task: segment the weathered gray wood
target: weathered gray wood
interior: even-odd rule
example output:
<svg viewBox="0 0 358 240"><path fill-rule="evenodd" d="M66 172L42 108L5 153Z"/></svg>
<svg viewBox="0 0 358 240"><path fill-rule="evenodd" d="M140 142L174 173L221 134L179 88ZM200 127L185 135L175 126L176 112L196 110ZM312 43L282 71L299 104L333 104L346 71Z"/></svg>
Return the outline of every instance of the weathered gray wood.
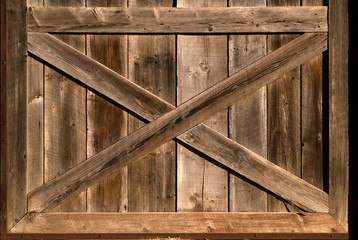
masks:
<svg viewBox="0 0 358 240"><path fill-rule="evenodd" d="M302 92L301 102L301 110L302 148L301 153L302 155L302 178L319 188L323 190L323 153L322 118L323 105L322 104L323 91L322 87L323 75L323 56L321 55L309 61L302 65L301 87L302 85L301 94ZM319 6L323 4L322 0L305 0L301 2L303 6Z"/></svg>
<svg viewBox="0 0 358 240"><path fill-rule="evenodd" d="M267 119L266 86L241 99L230 107L229 116L229 137L263 157L267 158ZM229 75L238 71L262 57L266 55L266 35L229 35ZM246 212L261 211L266 211L267 207L267 194L249 183L230 173L230 192L230 211ZM251 1L253 0L240 1L230 0L230 7L254 7L252 6L262 7L266 6L266 0L261 0Z"/></svg>
<svg viewBox="0 0 358 240"><path fill-rule="evenodd" d="M278 80L268 85L267 91L268 131L268 159L283 168L301 177L301 133L300 128L301 124L300 119L300 67L298 67L278 79ZM293 40L300 35L268 35L267 47L269 53ZM268 211L274 211L283 212L287 211L283 202L269 195L268 200ZM267 0L268 6L287 6L291 7L296 6L300 6L300 0Z"/></svg>
<svg viewBox="0 0 358 240"><path fill-rule="evenodd" d="M348 0L336 1L329 0L330 25L329 46L329 111L329 166L330 170L329 175L329 208L332 215L344 228L348 230L348 213L349 165L348 119L348 53L349 39L348 16Z"/></svg>
<svg viewBox="0 0 358 240"><path fill-rule="evenodd" d="M55 8L47 9L39 7L31 7L29 10L29 16L28 31L49 32L74 32L119 33L207 33L262 32L327 32L327 7L311 7L289 8L285 7L279 8L228 8L220 4L217 6L206 4L212 8L197 8L201 5L187 5L194 8L187 9L178 1L178 8L122 8Z"/></svg>
<svg viewBox="0 0 358 240"><path fill-rule="evenodd" d="M43 81L44 65L33 58L28 58L27 71L28 71L27 82L27 110L28 114L27 121L27 157L28 161L27 192L29 192L43 184L43 152L44 146L43 142L44 126L44 96ZM28 6L43 6L43 0L28 0L27 2Z"/></svg>
<svg viewBox="0 0 358 240"><path fill-rule="evenodd" d="M217 83L221 80L227 77L227 35L207 36L188 36L178 35L177 42L178 75L177 84L177 104L181 105L189 99ZM177 207L177 211L228 211L228 172L182 146L178 144L177 157L177 163L178 167L177 176L177 192L178 196ZM222 134L227 135L227 108L222 108L220 112L216 113L205 121L206 124ZM177 0L178 7L182 7L186 8L191 7L222 7L228 5L226 0L193 1L187 0Z"/></svg>
<svg viewBox="0 0 358 240"><path fill-rule="evenodd" d="M89 90L87 92L87 158L100 151L127 135L127 113L107 101ZM120 170L116 173L104 179L87 189L87 212L122 212L127 210L128 203L127 188L127 167ZM124 76L127 76L127 35L87 35L87 55L113 70ZM87 0L87 7L127 7L127 0L110 1L104 0Z"/></svg>
<svg viewBox="0 0 358 240"><path fill-rule="evenodd" d="M189 100L177 108L143 127L80 164L48 183L40 187L29 194L29 203L31 211L45 211L54 207L67 198L116 171L118 169L125 166L148 153L153 149L198 124L214 113L236 101L238 98L258 89L272 81L279 76L289 71L298 65L319 54L326 49L327 34L305 34L244 69ZM324 211L327 209L315 209L317 206L305 206L318 211Z"/></svg>
<svg viewBox="0 0 358 240"><path fill-rule="evenodd" d="M175 142L171 141L161 146L137 161L128 166L129 174L129 211L136 212L154 212L152 211L166 212L175 211L175 205L176 199L175 194L176 180L175 175L176 169L175 150ZM140 86L171 104L175 104L175 35L129 35L129 79ZM139 11L144 7L169 7L173 5L173 0L156 0L152 1L134 0L128 0L129 7L136 7ZM146 124L131 115L129 117L129 134Z"/></svg>
<svg viewBox="0 0 358 240"><path fill-rule="evenodd" d="M26 7L26 0L20 0L18 1L7 1L6 7L7 11L7 60L2 60L7 62L7 75L6 104L7 102L6 111L7 116L6 123L6 160L7 172L6 185L7 229L11 229L27 212L27 202L26 198L27 194L27 151L26 147L27 143L27 54L27 45L25 25L26 25L26 15L23 11Z"/></svg>
<svg viewBox="0 0 358 240"><path fill-rule="evenodd" d="M45 66L45 70L44 93L45 97L44 122L44 182L47 182L58 176L67 170L86 159L86 90L61 74L49 67ZM86 191L83 192L58 206L52 211L86 211ZM55 36L82 52L85 52L85 35L57 35ZM47 0L43 2L45 7L56 6L81 7L85 7L85 0L70 0L66 1L54 0Z"/></svg>
<svg viewBox="0 0 358 240"><path fill-rule="evenodd" d="M68 213L56 214L30 213L11 231L14 233L36 233L40 232L53 234L58 233L70 233L83 234L87 233L108 234L114 233L131 234L139 234L155 237L155 234L162 236L167 233L163 238L167 238L172 235L175 239L178 233L181 238L188 236L199 238L206 236L211 239L226 236L230 239L234 238L239 239L253 238L263 239L263 235L268 236L282 238L281 234L288 234L283 239L307 238L308 234L312 234L311 238L331 239L331 234L344 239L348 237L347 232L328 214L308 214L304 216L291 213L132 213L114 214L108 213L88 214Z"/></svg>

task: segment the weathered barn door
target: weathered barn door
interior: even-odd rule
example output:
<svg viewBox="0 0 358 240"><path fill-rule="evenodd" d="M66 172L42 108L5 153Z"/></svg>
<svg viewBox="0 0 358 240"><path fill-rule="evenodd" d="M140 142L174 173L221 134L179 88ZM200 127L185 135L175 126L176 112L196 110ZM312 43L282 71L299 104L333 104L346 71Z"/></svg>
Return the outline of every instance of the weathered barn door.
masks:
<svg viewBox="0 0 358 240"><path fill-rule="evenodd" d="M7 223L2 225L3 238L156 238L160 237L242 239L303 239L347 239L347 129L346 62L341 61L346 57L347 23L340 15L347 12L347 1L333 0L326 6L318 0L67 0L2 1L2 35L8 35L1 52L7 60L2 69L2 105L7 108L1 120L9 125L1 132L6 141L2 146L2 197L2 215Z"/></svg>

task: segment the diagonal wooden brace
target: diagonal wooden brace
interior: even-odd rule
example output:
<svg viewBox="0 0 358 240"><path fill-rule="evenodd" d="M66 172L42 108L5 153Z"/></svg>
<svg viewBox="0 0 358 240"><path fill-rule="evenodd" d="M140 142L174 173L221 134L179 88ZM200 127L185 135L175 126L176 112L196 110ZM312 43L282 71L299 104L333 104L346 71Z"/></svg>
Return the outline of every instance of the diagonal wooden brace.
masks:
<svg viewBox="0 0 358 240"><path fill-rule="evenodd" d="M199 123L210 115L226 107L239 98L263 86L327 49L327 34L305 34L200 94L176 108L150 93L142 89L128 80L75 50L59 40L47 34L38 34L30 33L29 38L29 51L80 81L84 84L150 121L154 121L102 151L35 190L29 194L29 211L46 211L54 207L69 197L85 189L93 184L143 156L162 144L179 135L178 139L183 142L211 157L225 166L246 177L274 193L300 206L319 212L328 212L328 197L326 193L261 157L237 143Z"/></svg>

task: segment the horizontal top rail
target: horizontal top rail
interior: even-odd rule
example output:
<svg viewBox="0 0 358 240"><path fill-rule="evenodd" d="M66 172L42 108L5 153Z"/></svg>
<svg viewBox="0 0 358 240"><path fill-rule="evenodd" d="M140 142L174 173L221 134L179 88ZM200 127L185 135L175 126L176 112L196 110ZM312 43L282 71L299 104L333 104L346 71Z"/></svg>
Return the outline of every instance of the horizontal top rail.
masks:
<svg viewBox="0 0 358 240"><path fill-rule="evenodd" d="M150 33L157 34L170 34L179 33L183 34L200 33L260 33L265 32L269 33L282 32L328 32L327 15L327 7L315 7L216 7L194 8L173 8L163 7L155 8L151 7L137 8L99 7L94 8L86 7L29 7L27 30L31 32L51 32L74 33L115 33L146 34Z"/></svg>

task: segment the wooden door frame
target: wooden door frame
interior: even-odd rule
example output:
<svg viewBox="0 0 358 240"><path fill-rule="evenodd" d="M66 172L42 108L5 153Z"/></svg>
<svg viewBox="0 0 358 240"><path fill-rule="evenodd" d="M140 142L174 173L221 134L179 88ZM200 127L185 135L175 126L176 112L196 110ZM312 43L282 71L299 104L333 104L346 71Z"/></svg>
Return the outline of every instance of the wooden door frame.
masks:
<svg viewBox="0 0 358 240"><path fill-rule="evenodd" d="M25 221L35 217L39 221L45 221L52 222L48 219L61 215L57 219L66 223L66 219L82 215L83 221L90 221L94 219L108 218L111 214L65 214L27 213L27 209L21 217L21 208L17 216L9 216L7 210L9 198L9 184L7 160L6 155L10 154L7 143L12 142L8 135L12 129L8 120L10 115L16 119L26 118L26 113L13 111L17 106L9 106L9 90L14 91L26 87L26 78L15 83L9 82L13 78L8 78L9 64L19 60L17 68L26 70L26 62L23 56L8 56L9 47L16 50L23 50L28 45L22 35L26 32L26 25L20 24L26 21L26 1L17 1L17 3L10 3L13 8L6 12L6 1L1 1L1 137L1 237L5 239L32 238L142 238L168 237L195 238L217 238L234 239L241 238L264 239L273 238L280 239L291 238L348 239L348 183L348 63L348 1L330 0L329 5L329 139L330 173L329 184L330 188L329 201L329 213L315 213L304 216L291 213L257 213L253 214L243 213L179 213L155 213L125 214L129 224L140 219L149 219L145 226L140 226L128 234L103 232L89 233L75 233L63 234L47 232L15 232L9 229L9 222ZM308 226L316 221L318 214L320 218L328 219L325 225L331 227L331 231L319 232L312 231ZM256 231L247 226L247 230L238 231L240 224L234 221L247 221L253 219L263 225L263 232ZM201 230L185 232L184 228L190 228L190 224L181 229L172 227L179 224L184 219L191 220L192 225L200 225L204 221L205 230ZM271 221L277 217L283 219L288 219L285 227L289 228L294 232L285 232L285 228L273 233L264 226L273 227L277 222ZM163 222L162 228L171 229L165 232L155 231L156 227L154 223L160 222L164 218L172 219L172 225L167 226ZM23 19L12 23L17 29L7 29L7 22L14 21L14 16L19 16ZM232 224L232 228L216 230L222 221ZM17 104L26 103L26 94L18 96ZM289 223L298 221L304 223L300 230L295 229L295 224ZM8 38L8 31L19 31L15 38ZM20 151L25 146L16 146L12 151ZM211 33L218 28L209 28L202 30ZM25 196L25 200L15 200L11 205L16 205L16 201L24 201L27 208L27 201ZM17 171L23 171L23 167L20 162ZM25 190L13 189L19 192L23 195ZM19 137L21 132L18 136L9 136L13 138ZM26 161L26 150L24 156ZM26 128L26 124L21 126Z"/></svg>

